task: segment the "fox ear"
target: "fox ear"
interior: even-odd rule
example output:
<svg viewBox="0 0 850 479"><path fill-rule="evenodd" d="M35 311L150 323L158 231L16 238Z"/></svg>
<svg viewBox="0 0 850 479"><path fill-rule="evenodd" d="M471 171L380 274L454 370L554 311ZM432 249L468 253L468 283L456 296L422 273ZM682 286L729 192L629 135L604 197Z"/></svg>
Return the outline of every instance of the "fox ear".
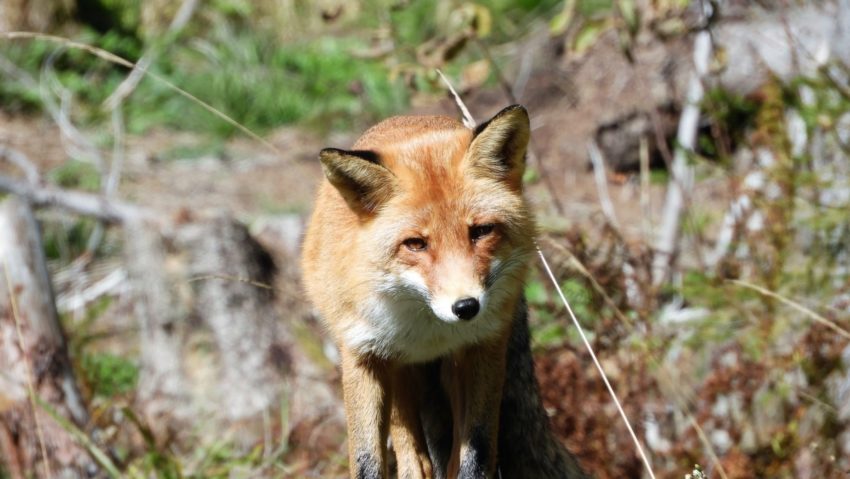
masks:
<svg viewBox="0 0 850 479"><path fill-rule="evenodd" d="M488 121L475 128L469 152L472 167L478 169L486 176L503 179L516 188L520 189L525 166L526 151L530 136L530 126L528 114L525 108L520 105L512 105L502 110Z"/></svg>
<svg viewBox="0 0 850 479"><path fill-rule="evenodd" d="M393 191L394 178L391 172L380 164L380 159L376 153L363 150L353 150L349 151L332 148L327 148L320 151L320 159L324 173L329 181L339 192L352 210L359 213L370 213L374 211L389 198Z"/></svg>

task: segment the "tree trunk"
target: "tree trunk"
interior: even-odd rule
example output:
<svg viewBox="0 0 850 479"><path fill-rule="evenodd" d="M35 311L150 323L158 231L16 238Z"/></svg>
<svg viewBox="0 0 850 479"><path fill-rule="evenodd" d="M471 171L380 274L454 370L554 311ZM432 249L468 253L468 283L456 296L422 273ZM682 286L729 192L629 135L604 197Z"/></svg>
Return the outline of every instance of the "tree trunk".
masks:
<svg viewBox="0 0 850 479"><path fill-rule="evenodd" d="M0 455L12 477L82 477L94 467L88 455L37 401L43 401L58 414L81 426L86 424L88 416L76 384L63 333L55 307L53 293L44 259L39 228L29 203L11 196L0 203Z"/></svg>
<svg viewBox="0 0 850 479"><path fill-rule="evenodd" d="M166 250L163 238L158 228L146 221L127 221L124 226L125 255L134 303L134 311L140 331L141 364L138 397L143 414L150 425L161 425L169 430L155 430L158 437L170 437L181 430L183 421L189 418L190 406L183 366L179 322L185 315L181 314L173 282L166 275Z"/></svg>
<svg viewBox="0 0 850 479"><path fill-rule="evenodd" d="M212 330L220 361L219 392L225 418L232 420L249 419L268 409L277 397L281 381L280 369L286 366L286 352L276 343L275 324L277 317L274 308L274 294L270 286L274 280L275 266L269 254L252 238L244 225L227 216L222 215L212 220L189 227L186 233L187 248L190 254L191 270L196 288L196 307L198 314Z"/></svg>

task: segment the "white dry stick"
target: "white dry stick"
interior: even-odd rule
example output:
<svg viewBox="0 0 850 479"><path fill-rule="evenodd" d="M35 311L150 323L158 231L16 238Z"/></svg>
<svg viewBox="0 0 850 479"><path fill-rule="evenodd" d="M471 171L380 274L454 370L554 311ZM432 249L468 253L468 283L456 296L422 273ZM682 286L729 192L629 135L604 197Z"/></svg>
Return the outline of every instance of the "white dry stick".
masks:
<svg viewBox="0 0 850 479"><path fill-rule="evenodd" d="M19 169L23 172L28 182L32 185L37 185L40 181L40 175L37 168L22 152L4 145L0 145L0 161L5 160Z"/></svg>
<svg viewBox="0 0 850 479"><path fill-rule="evenodd" d="M704 95L703 79L708 71L708 65L712 50L710 32L701 30L695 37L694 56L695 69L688 87L687 96L678 127L677 136L678 147L675 152L662 217L662 223L655 247L655 254L652 267L654 285L658 286L668 280L674 259L677 253L683 215L686 202L685 195L690 193L694 182L693 168L689 164L688 156L694 149L700 114L700 104Z"/></svg>
<svg viewBox="0 0 850 479"><path fill-rule="evenodd" d="M645 244L649 244L652 229L651 208L651 182L649 164L650 163L648 142L646 138L642 137L640 143L640 149L639 153L640 163L640 203L642 215L641 224L643 237Z"/></svg>
<svg viewBox="0 0 850 479"><path fill-rule="evenodd" d="M608 221L615 230L620 230L619 224L617 220L614 207L607 188L607 178L604 161L602 154L595 140L590 140L587 145L588 154L591 160L598 194L603 213Z"/></svg>
<svg viewBox="0 0 850 479"><path fill-rule="evenodd" d="M77 214L94 217L102 221L122 223L131 220L149 220L155 222L165 220L151 210L113 198L109 199L99 195L47 186L31 185L26 182L0 174L0 192L11 193L25 198L36 207L52 206L64 209Z"/></svg>
<svg viewBox="0 0 850 479"><path fill-rule="evenodd" d="M592 348L582 328L563 293L545 257L538 246L537 251L546 272L571 318L572 321L580 335L596 367L602 378L604 383L616 406L620 415L624 422L649 475L650 479L656 479L650 463L624 411L618 398Z"/></svg>
<svg viewBox="0 0 850 479"><path fill-rule="evenodd" d="M477 124L464 103L449 81L439 69L436 69L436 71L452 94L458 107L461 110L463 118L463 123L467 128L474 129Z"/></svg>
<svg viewBox="0 0 850 479"><path fill-rule="evenodd" d="M744 220L752 210L752 202L750 198L747 194L741 194L732 202L722 221L720 232L718 234L714 249L710 252L706 259L706 266L709 268L715 268L727 254L735 237L735 230Z"/></svg>

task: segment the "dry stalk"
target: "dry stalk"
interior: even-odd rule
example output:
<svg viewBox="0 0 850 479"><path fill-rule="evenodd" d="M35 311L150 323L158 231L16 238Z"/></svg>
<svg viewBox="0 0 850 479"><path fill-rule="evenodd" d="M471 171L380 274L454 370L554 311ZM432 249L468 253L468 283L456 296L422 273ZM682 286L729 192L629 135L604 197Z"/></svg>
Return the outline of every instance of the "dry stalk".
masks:
<svg viewBox="0 0 850 479"><path fill-rule="evenodd" d="M546 272L571 318L573 323L580 335L584 344L592 358L593 362L616 406L620 415L624 422L648 473L651 479L655 479L655 476L647 456L644 451L618 398L609 381L605 372L597 358L582 328L563 293L542 252L538 246L537 251Z"/></svg>
<svg viewBox="0 0 850 479"><path fill-rule="evenodd" d="M730 279L730 282L739 286L753 290L765 296L775 299L805 315L816 322L832 330L846 339L850 340L850 333L837 324L797 302L760 286L742 280Z"/></svg>

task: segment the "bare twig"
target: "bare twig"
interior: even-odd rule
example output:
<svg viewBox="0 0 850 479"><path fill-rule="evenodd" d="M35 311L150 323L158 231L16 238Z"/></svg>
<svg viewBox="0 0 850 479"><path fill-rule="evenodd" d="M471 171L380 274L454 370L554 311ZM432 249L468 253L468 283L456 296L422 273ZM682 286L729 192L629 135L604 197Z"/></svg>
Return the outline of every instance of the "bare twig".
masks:
<svg viewBox="0 0 850 479"><path fill-rule="evenodd" d="M687 413L686 415L689 421L696 432L700 440L706 448L708 452L713 465L715 465L718 473L722 479L728 479L728 476L714 449L710 440L696 419L693 414Z"/></svg>
<svg viewBox="0 0 850 479"><path fill-rule="evenodd" d="M113 146L112 159L109 170L104 181L103 193L108 196L114 195L118 187L123 168L125 154L124 135L125 131L124 127L123 110L119 104L112 111L111 119L113 134Z"/></svg>
<svg viewBox="0 0 850 479"><path fill-rule="evenodd" d="M723 259L727 254L732 243L735 238L735 231L744 220L750 213L752 208L752 199L745 193L741 193L730 205L723 218L721 228L717 236L714 249L710 252L706 260L707 267L712 268L716 267Z"/></svg>
<svg viewBox="0 0 850 479"><path fill-rule="evenodd" d="M114 291L127 281L127 272L122 268L117 268L105 277L84 290L65 295L59 295L56 302L57 309L61 312L66 312L79 310L101 297Z"/></svg>
<svg viewBox="0 0 850 479"><path fill-rule="evenodd" d="M50 54L42 67L41 81L38 85L41 92L41 98L46 109L60 130L62 142L69 156L77 160L93 164L99 173L104 170L104 160L98 147L72 123L70 116L71 106L71 94L56 77L53 71L53 65L62 50L57 50ZM58 104L53 96L58 97Z"/></svg>
<svg viewBox="0 0 850 479"><path fill-rule="evenodd" d="M618 319L630 328L634 329L634 322L623 313L608 293L604 289L595 277L579 259L567 248L560 243L555 241L547 241L549 245L568 257L571 264L577 271L589 281L594 289L603 299L607 305Z"/></svg>
<svg viewBox="0 0 850 479"><path fill-rule="evenodd" d="M462 113L464 127L465 126L470 129L474 129L477 124L467 107L449 81L445 76L440 69L436 69L436 71L443 81L453 96L456 103Z"/></svg>
<svg viewBox="0 0 850 479"><path fill-rule="evenodd" d="M573 323L580 335L593 361L596 368L600 374L606 387L614 402L632 438L638 452L651 479L656 479L650 463L631 425L629 420L622 407L618 398L592 348L580 324L572 310L542 252L538 247L537 252L548 276L556 290L570 317Z"/></svg>
<svg viewBox="0 0 850 479"><path fill-rule="evenodd" d="M37 168L24 153L10 147L0 145L0 160L5 160L19 169L23 172L27 180L32 185L37 185L40 181L40 175Z"/></svg>
<svg viewBox="0 0 850 479"><path fill-rule="evenodd" d="M250 279L236 276L221 274L209 274L205 275L200 275L189 278L187 282L205 281L206 280L215 279L240 282L264 289L272 290L276 290L276 288L268 284Z"/></svg>
<svg viewBox="0 0 850 479"><path fill-rule="evenodd" d="M696 34L694 50L695 70L689 84L686 102L681 115L677 136L679 146L675 152L671 172L671 179L668 186L661 226L655 247L655 256L653 260L653 284L657 286L667 281L677 254L682 220L684 213L687 196L692 188L694 172L689 163L688 156L694 149L700 114L700 103L704 95L703 78L708 72L708 65L712 49L710 33L706 30Z"/></svg>
<svg viewBox="0 0 850 479"><path fill-rule="evenodd" d="M153 211L115 199L109 199L100 195L60 189L55 187L30 185L7 176L0 174L0 191L16 194L30 201L36 207L52 206L57 207L79 214L93 217L109 223L122 223L132 219L157 221L161 219Z"/></svg>
<svg viewBox="0 0 850 479"><path fill-rule="evenodd" d="M649 244L652 229L651 208L651 180L649 166L650 161L648 141L646 137L641 137L639 154L640 164L640 194L641 220L642 231L645 243Z"/></svg>
<svg viewBox="0 0 850 479"><path fill-rule="evenodd" d="M619 223L616 217L616 213L607 188L607 176L603 157L595 140L590 140L587 145L587 150L592 164L597 191L602 209L604 215L613 228L619 231L620 229Z"/></svg>

